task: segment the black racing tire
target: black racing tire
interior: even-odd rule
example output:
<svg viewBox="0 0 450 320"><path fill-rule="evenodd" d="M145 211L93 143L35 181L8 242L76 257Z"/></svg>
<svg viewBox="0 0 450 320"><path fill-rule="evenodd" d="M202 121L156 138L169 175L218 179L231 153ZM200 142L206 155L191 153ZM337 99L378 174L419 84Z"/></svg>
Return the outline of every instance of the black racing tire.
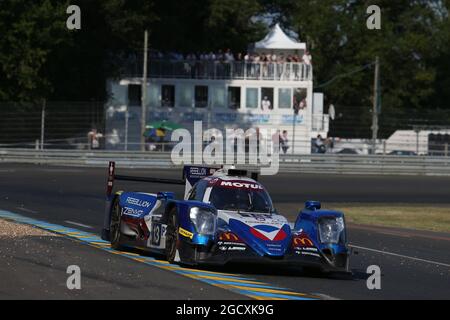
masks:
<svg viewBox="0 0 450 320"><path fill-rule="evenodd" d="M122 243L121 224L122 223L121 218L121 208L119 204L119 200L120 199L116 198L113 203L111 214L110 225L110 240L111 246L113 249L122 251L124 248L121 243Z"/></svg>
<svg viewBox="0 0 450 320"><path fill-rule="evenodd" d="M166 232L166 258L168 262L173 263L175 262L175 259L177 250L177 246L179 239L179 225L177 215L177 208L172 208L168 215L167 227Z"/></svg>

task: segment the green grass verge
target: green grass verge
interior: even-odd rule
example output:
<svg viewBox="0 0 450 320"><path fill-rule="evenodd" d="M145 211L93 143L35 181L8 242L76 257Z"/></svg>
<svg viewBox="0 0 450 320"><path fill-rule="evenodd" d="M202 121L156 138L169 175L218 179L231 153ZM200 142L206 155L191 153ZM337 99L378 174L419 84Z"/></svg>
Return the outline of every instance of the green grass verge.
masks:
<svg viewBox="0 0 450 320"><path fill-rule="evenodd" d="M425 230L450 233L450 206L428 205L409 205L397 204L393 205L383 204L326 204L326 208L341 211L345 214L347 222L358 224L362 224L397 227L421 230Z"/></svg>

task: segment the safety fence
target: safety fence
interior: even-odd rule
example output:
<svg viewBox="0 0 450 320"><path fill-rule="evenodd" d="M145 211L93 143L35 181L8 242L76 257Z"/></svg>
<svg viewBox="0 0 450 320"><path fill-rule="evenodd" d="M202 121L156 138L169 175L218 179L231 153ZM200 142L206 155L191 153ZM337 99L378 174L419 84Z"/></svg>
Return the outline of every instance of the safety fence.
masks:
<svg viewBox="0 0 450 320"><path fill-rule="evenodd" d="M297 155L281 154L279 158L279 172L294 173L323 173L336 174L415 175L427 175L450 176L450 157L375 155L330 155L326 154L320 155ZM182 164L174 164L171 152L124 152L102 151L52 150L8 149L0 149L0 163L21 163L69 166L106 167L109 161L116 161L118 166L126 168L145 168L162 169L181 168ZM254 169L278 165L275 158L268 157L270 163L265 162L254 165L249 164L252 155L246 154L246 164L237 166L241 168ZM195 156L192 154L192 163Z"/></svg>
<svg viewBox="0 0 450 320"><path fill-rule="evenodd" d="M357 107L347 108L336 106L336 115L322 113L310 115L303 109L297 113L282 114L279 110L263 111L256 109L252 112L242 112L241 110L184 108L161 108L149 106L146 124L160 123L165 120L194 134L195 122L201 122L204 136L204 143L210 143L213 137L217 141L227 142L226 129L235 128L244 130L261 129L260 143L270 146L275 138L274 131L280 130L287 154L333 154L364 155L377 154L382 155L439 156L450 157L450 112L445 109L419 113L412 111L408 113L385 111L380 117L380 129L377 141L372 140L370 131L371 123L362 115L364 108ZM138 151L143 149L141 126L141 107L122 105L117 107L98 102L40 102L34 105L20 105L16 103L0 103L0 148L18 148L67 150ZM145 150L150 151L170 152L176 143L170 141L173 130L148 130L145 140Z"/></svg>

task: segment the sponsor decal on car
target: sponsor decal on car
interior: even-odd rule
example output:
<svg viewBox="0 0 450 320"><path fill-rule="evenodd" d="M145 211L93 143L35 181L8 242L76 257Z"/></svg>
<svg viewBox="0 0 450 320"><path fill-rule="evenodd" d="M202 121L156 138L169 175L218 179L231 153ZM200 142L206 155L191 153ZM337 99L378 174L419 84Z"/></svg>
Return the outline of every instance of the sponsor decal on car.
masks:
<svg viewBox="0 0 450 320"><path fill-rule="evenodd" d="M131 208L127 207L123 207L125 208L122 208L122 214L125 215L136 217L138 217L144 213L144 211L140 209Z"/></svg>
<svg viewBox="0 0 450 320"><path fill-rule="evenodd" d="M161 244L161 239L164 235L165 237L166 229L165 225L158 223L156 223L152 225L152 245L156 246L160 246Z"/></svg>
<svg viewBox="0 0 450 320"><path fill-rule="evenodd" d="M269 225L258 225L254 226L250 226L250 233L257 238L266 241L280 241L284 240L287 236L286 232L281 228L281 229L277 227Z"/></svg>
<svg viewBox="0 0 450 320"><path fill-rule="evenodd" d="M179 234L190 239L193 239L194 234L180 227L179 228Z"/></svg>
<svg viewBox="0 0 450 320"><path fill-rule="evenodd" d="M301 255L305 255L317 257L320 257L320 254L318 253L318 249L315 247L313 242L306 233L302 232L302 233L294 235L292 239L292 249L293 247L295 253Z"/></svg>
<svg viewBox="0 0 450 320"><path fill-rule="evenodd" d="M220 184L221 187L232 188L242 188L249 189L257 191L265 190L264 189L260 184L247 182L239 181L221 181Z"/></svg>
<svg viewBox="0 0 450 320"><path fill-rule="evenodd" d="M148 201L143 200L135 198L129 197L127 197L126 202L126 203L134 205L145 208L149 208L152 204Z"/></svg>
<svg viewBox="0 0 450 320"><path fill-rule="evenodd" d="M295 235L293 236L292 245L293 248L307 248L314 247L314 245L312 241L306 233L299 233L301 234Z"/></svg>
<svg viewBox="0 0 450 320"><path fill-rule="evenodd" d="M296 250L296 254L308 256L313 256L319 258L320 258L320 254L306 251L300 250Z"/></svg>
<svg viewBox="0 0 450 320"><path fill-rule="evenodd" d="M222 241L231 241L229 240L236 242L242 242L237 235L231 232L224 232L219 235L219 240Z"/></svg>
<svg viewBox="0 0 450 320"><path fill-rule="evenodd" d="M247 246L246 245L237 235L231 232L222 232L219 236L218 242L217 243L219 250L224 251L245 251Z"/></svg>
<svg viewBox="0 0 450 320"><path fill-rule="evenodd" d="M243 245L238 246L222 245L223 246L219 246L219 250L224 251L245 251L247 249L246 246L241 246Z"/></svg>
<svg viewBox="0 0 450 320"><path fill-rule="evenodd" d="M189 170L189 174L192 176L199 176L203 177L208 175L208 171L209 169L205 167L190 167Z"/></svg>

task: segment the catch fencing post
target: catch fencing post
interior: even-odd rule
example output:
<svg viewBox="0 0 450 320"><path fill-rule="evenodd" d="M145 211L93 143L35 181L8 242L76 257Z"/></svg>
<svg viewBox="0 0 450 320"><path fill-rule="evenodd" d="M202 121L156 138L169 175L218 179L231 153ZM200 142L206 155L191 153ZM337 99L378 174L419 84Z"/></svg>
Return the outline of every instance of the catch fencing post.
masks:
<svg viewBox="0 0 450 320"><path fill-rule="evenodd" d="M44 150L44 144L45 126L45 115L46 103L46 99L43 99L42 109L41 114L41 135L40 140L41 146L41 150Z"/></svg>

